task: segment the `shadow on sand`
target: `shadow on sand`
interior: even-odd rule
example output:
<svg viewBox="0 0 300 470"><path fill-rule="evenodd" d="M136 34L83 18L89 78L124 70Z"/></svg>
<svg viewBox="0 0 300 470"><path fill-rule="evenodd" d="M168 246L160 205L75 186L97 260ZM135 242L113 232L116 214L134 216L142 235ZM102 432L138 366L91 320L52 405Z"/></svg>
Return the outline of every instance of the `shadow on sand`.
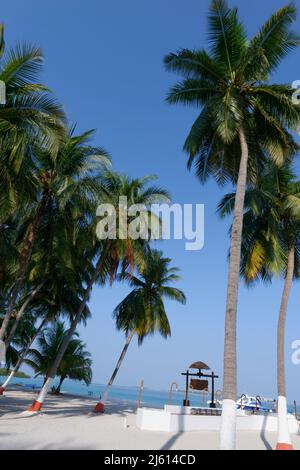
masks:
<svg viewBox="0 0 300 470"><path fill-rule="evenodd" d="M92 413L97 399L90 399L83 397L77 397L73 395L61 394L63 395L53 395L49 394L41 413L45 413L53 418L59 418L80 416L85 415L89 418L101 417L103 415ZM21 416L22 412L26 411L36 397L38 392L27 392L23 394L15 394L13 390L5 392L7 393L0 397L0 419L28 419L28 417ZM110 415L117 414L124 417L135 412L133 403L125 402L118 402L108 401L106 408L105 415Z"/></svg>

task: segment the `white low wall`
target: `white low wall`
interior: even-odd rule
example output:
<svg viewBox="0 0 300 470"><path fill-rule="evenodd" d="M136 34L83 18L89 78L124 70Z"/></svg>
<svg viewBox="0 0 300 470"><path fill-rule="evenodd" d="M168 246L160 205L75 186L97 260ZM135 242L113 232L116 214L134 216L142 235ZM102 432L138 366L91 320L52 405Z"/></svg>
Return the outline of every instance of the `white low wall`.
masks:
<svg viewBox="0 0 300 470"><path fill-rule="evenodd" d="M276 414L272 415L261 415L239 416L237 418L237 430L253 430L266 431L277 432L277 415ZM299 424L294 415L290 414L288 416L288 422L289 430L291 434L299 434Z"/></svg>
<svg viewBox="0 0 300 470"><path fill-rule="evenodd" d="M189 410L185 408L184 413L173 413L169 411L163 410L144 408L139 408L137 411L136 425L139 429L151 431L162 431L176 433L176 432L191 431L209 430L220 431L221 416L207 416L191 415ZM237 429L241 430L266 431L277 432L277 415L251 415L249 416L237 416ZM295 417L290 414L288 420L290 433L295 434L299 434L299 424ZM166 406L167 410L173 409Z"/></svg>
<svg viewBox="0 0 300 470"><path fill-rule="evenodd" d="M170 427L171 413L166 412L162 410L154 409L140 408L137 410L136 425L137 427L143 430L158 431L165 431L170 432Z"/></svg>

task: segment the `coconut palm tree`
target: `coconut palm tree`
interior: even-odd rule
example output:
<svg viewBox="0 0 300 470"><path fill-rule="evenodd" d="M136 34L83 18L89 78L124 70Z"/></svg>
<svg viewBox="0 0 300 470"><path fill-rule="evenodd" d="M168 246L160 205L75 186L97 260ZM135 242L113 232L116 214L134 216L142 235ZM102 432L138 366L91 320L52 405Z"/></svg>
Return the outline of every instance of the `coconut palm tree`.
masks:
<svg viewBox="0 0 300 470"><path fill-rule="evenodd" d="M67 350L59 367L58 371L58 375L60 378L59 383L55 391L55 394L59 394L63 383L66 378L77 381L83 381L87 386L91 383L92 379L92 365L91 354L85 350L86 345L79 340L72 339L69 344Z"/></svg>
<svg viewBox="0 0 300 470"><path fill-rule="evenodd" d="M123 301L118 305L114 311L117 329L125 332L126 336L126 342L112 375L101 397L101 402L97 404L94 410L96 412L104 412L104 405L117 374L133 337L137 334L139 344L141 345L145 337L159 332L165 338L171 335L171 330L164 304L164 299L170 299L185 304L186 300L184 293L180 290L171 286L172 283L181 280L177 273L179 269L175 267L170 267L171 259L163 257L162 251L153 250L149 253L146 263L138 270L137 277L127 272L119 274L119 280L126 280L133 289Z"/></svg>
<svg viewBox="0 0 300 470"><path fill-rule="evenodd" d="M18 331L18 334L15 335L14 342L7 348L6 365L7 371L15 368L18 362L19 358L24 352L28 346L30 342L31 336L35 334L35 324L36 318L34 312L30 312L26 319L23 320ZM3 394L2 387L1 388L0 392L1 396Z"/></svg>
<svg viewBox="0 0 300 470"><path fill-rule="evenodd" d="M60 105L58 105L49 89L39 82L39 76L42 69L44 59L42 50L35 45L21 44L12 49L6 49L4 39L4 27L1 23L0 28L0 82L5 85L5 103L0 104L0 143L1 147L0 170L1 181L0 204L0 223L6 220L9 215L13 215L20 206L32 196L31 183L29 176L33 163L30 148L37 145L55 155L65 134L65 115Z"/></svg>
<svg viewBox="0 0 300 470"><path fill-rule="evenodd" d="M46 381L49 371L61 344L68 331L66 330L63 322L57 322L51 327L45 329L37 339L38 345L38 349L31 349L25 361L34 371L36 376L43 375ZM75 332L65 352L56 376L61 377L55 393L59 393L63 381L68 377L74 380L84 380L88 385L92 377L90 353L85 350L86 345L78 338L79 334Z"/></svg>
<svg viewBox="0 0 300 470"><path fill-rule="evenodd" d="M41 283L34 288L30 290L26 296L21 301L22 306L19 308L17 314L16 314L11 328L10 329L6 339L5 340L5 345L6 349L8 348L13 340L14 337L17 329L22 319L24 314L30 305L30 304L35 298L41 290L45 282L46 281L42 281Z"/></svg>
<svg viewBox="0 0 300 470"><path fill-rule="evenodd" d="M35 323L39 324L30 337L25 350L20 351L15 365L9 376L0 387L0 395L4 392L13 377L23 362L32 344L40 333L50 321L54 321L60 316L66 316L70 322L78 310L84 290L84 284L91 273L92 263L88 256L83 256L83 260L79 255L81 248L86 242L86 234L83 226L81 226L80 235L75 236L79 228L69 219L63 223L47 224L48 231L42 225L33 253L26 282L19 301L20 307L14 318L10 320L11 326L5 342L9 354L11 350L10 345L19 334L19 328L23 329L23 323L27 321L27 317L31 318L34 311L35 317ZM85 324L90 315L87 305L82 313L82 320ZM76 222L82 224L80 216L81 211L78 209Z"/></svg>
<svg viewBox="0 0 300 470"><path fill-rule="evenodd" d="M7 388L9 384L18 371L20 367L24 361L33 343L37 337L45 327L48 321L46 316L41 322L38 328L32 331L29 341L25 349L21 352L14 349L11 344L7 349L7 364L12 362L13 366L8 376L4 382L0 387L0 395L3 395ZM15 354L15 359L12 361L10 360L10 356L12 353Z"/></svg>
<svg viewBox="0 0 300 470"><path fill-rule="evenodd" d="M277 335L277 381L278 403L278 429L277 450L292 449L292 444L288 428L285 371L285 358L284 349L285 327L289 297L293 280L299 278L300 274L300 184L289 164L279 168L269 163L265 168L259 179L257 186L248 188L245 197L245 208L242 250L241 272L248 285L259 279L268 282L276 275L284 275L284 284L279 312ZM223 216L233 211L235 193L224 196L218 209Z"/></svg>
<svg viewBox="0 0 300 470"><path fill-rule="evenodd" d="M99 234L97 220L91 220L90 229L86 233L84 243L78 259L84 260L86 257L94 260L94 266L81 299L81 303L76 314L73 318L67 334L62 342L57 355L48 374L47 379L37 398L29 408L27 414L35 413L40 410L49 390L65 351L75 331L90 297L93 287L96 282L104 285L107 280L113 281L120 265L124 268L129 265L132 272L135 265L140 265L145 261L148 250L148 240L143 237L139 238L130 235L130 226L136 217L123 207L123 202L125 197L129 208L138 204L139 209L144 208L140 224L143 231L146 216L155 218L155 214L151 210L151 204L161 202L169 202L169 194L161 188L154 186L149 186L149 182L155 177L146 177L138 179L132 179L126 176L106 170L101 178L102 190L96 203L114 209L117 229L115 236L104 236L98 240ZM100 222L111 218L99 213ZM151 225L147 230L147 236L151 238ZM94 255L91 257L91 250Z"/></svg>
<svg viewBox="0 0 300 470"><path fill-rule="evenodd" d="M209 51L184 49L166 56L165 63L168 70L181 74L184 78L171 89L167 99L170 104L181 103L200 107L200 113L193 125L184 145L184 150L189 154L188 167L195 166L196 173L201 182L205 182L209 176L213 176L220 184L230 180L236 185L236 194L230 245L229 269L226 308L224 354L223 403L220 443L222 449L235 449L237 381L236 335L237 305L245 188L247 181L254 181L267 157L278 163L282 163L296 148L289 130L295 128L299 125L300 107L292 103L293 91L290 86L273 84L268 84L269 77L278 67L283 58L300 43L299 37L289 30L296 17L295 5L290 4L276 11L261 28L257 35L248 40L244 27L238 17L237 9L230 9L224 0L213 0L209 12Z"/></svg>
<svg viewBox="0 0 300 470"><path fill-rule="evenodd" d="M20 220L21 208L35 198L35 183L32 177L32 170L34 166L32 148L38 146L55 156L62 141L65 137L65 116L60 106L55 102L49 89L37 81L43 61L43 55L41 49L35 46L21 45L4 53L4 27L0 24L0 81L5 84L6 92L5 104L0 105L0 143L1 147L0 170L1 189L0 194L0 223L6 225L8 217L14 216L15 220ZM9 321L16 303L18 294L22 286L35 237L39 227L40 220L46 201L46 195L38 205L34 213L32 212L28 222L21 246L19 257L19 267L13 287L10 291L7 312L3 320L0 331L0 341L4 338Z"/></svg>
<svg viewBox="0 0 300 470"><path fill-rule="evenodd" d="M48 152L43 151L38 147L34 150L38 162L34 171L31 175L31 180L36 188L37 198L27 205L19 228L20 248L20 268L11 293L8 307L0 329L0 339L3 339L7 331L9 321L26 277L26 273L38 235L46 243L48 252L53 253L49 246L53 236L57 238L58 232L63 234L66 243L62 244L62 240L60 240L61 247L69 244L68 237L72 240L71 230L76 230L71 222L78 224L96 212L97 193L101 190L98 174L95 175L95 169L101 169L110 162L110 157L104 149L90 145L90 140L94 131L88 131L80 135L74 135L75 128L71 127L68 135L55 158ZM39 281L38 285L33 287L27 302L31 302L32 298L42 286L45 278L42 277L43 281ZM29 241L27 234L31 224L35 225L35 230L31 233ZM24 307L17 316L17 322L21 319L24 312Z"/></svg>
<svg viewBox="0 0 300 470"><path fill-rule="evenodd" d="M4 302L3 306L3 310L6 309L7 305L5 305L7 296L7 292L13 283L15 273L17 264L18 254L16 247L17 229L17 223L10 218L6 220L5 224L0 224L0 302Z"/></svg>
<svg viewBox="0 0 300 470"><path fill-rule="evenodd" d="M4 393L12 379L26 358L33 344L38 336L45 330L46 326L50 323L54 324L59 317L67 317L70 322L80 306L80 300L79 294L82 290L82 285L84 278L81 274L79 267L77 271L77 281L72 290L70 287L70 277L69 273L55 271L52 263L52 277L45 284L43 288L31 303L20 322L11 342L7 348L7 361L14 366L6 380L0 387L0 396ZM82 313L82 323L86 325L87 320L91 315L87 305ZM15 345L16 340L18 346L23 346L22 349L16 350Z"/></svg>

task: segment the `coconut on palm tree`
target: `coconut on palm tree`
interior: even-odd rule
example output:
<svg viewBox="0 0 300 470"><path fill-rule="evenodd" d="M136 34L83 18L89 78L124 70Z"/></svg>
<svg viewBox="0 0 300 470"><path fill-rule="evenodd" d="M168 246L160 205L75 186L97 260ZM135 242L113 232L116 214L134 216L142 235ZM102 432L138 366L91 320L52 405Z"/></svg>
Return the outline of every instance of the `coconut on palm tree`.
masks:
<svg viewBox="0 0 300 470"><path fill-rule="evenodd" d="M128 206L137 205L143 205L146 215L155 217L151 210L151 205L155 202L169 202L169 194L161 188L148 185L154 177L146 177L138 179L132 179L126 176L106 170L101 176L102 190L95 199L96 204L108 204L115 209L118 229L115 237L97 240L96 230L97 220L91 220L87 214L87 219L90 223L90 229L85 232L84 243L77 255L77 259L84 260L87 256L95 263L86 284L79 308L73 318L67 334L62 342L56 357L48 374L47 379L37 398L29 408L27 414L35 413L40 410L50 388L66 349L75 331L90 297L93 287L97 282L103 285L109 279L111 283L116 276L120 263L124 269L129 266L132 272L135 265L141 265L145 261L148 250L148 239L131 237L129 228L135 217L134 215L127 213L126 218L122 217L122 225L119 224L120 214L120 198L127 198ZM151 236L151 227L149 227L149 239ZM124 227L126 232L124 237Z"/></svg>
<svg viewBox="0 0 300 470"><path fill-rule="evenodd" d="M184 293L180 290L171 286L172 283L181 280L177 273L179 269L175 267L170 267L171 259L164 257L161 251L153 250L149 254L145 264L138 270L137 277L127 272L120 274L119 279L127 281L132 289L126 298L118 305L114 311L117 329L125 332L126 336L126 342L112 375L102 395L101 400L96 406L94 412L104 412L105 408L105 402L108 397L109 391L114 381L122 363L129 346L134 336L137 334L139 345L141 345L145 337L159 332L165 338L171 335L171 330L164 302L165 299L174 300L185 305L186 299Z"/></svg>
<svg viewBox="0 0 300 470"><path fill-rule="evenodd" d="M289 297L293 280L300 277L300 183L297 179L289 163L279 168L269 163L260 176L256 186L247 188L245 199L245 209L242 248L242 255L241 272L248 285L260 279L268 283L275 276L283 275L284 279L284 284L279 312L277 334L277 382L278 404L278 428L277 449L292 449L292 444L288 429L284 350L285 328ZM235 193L225 195L219 206L219 210L222 216L231 213L234 205Z"/></svg>
<svg viewBox="0 0 300 470"><path fill-rule="evenodd" d="M169 103L199 106L200 113L193 125L184 145L184 149L189 155L188 165L195 168L197 175L203 183L212 175L220 184L230 179L236 186L236 194L230 245L229 269L226 308L224 354L223 400L220 441L221 449L235 449L236 435L237 361L236 347L236 329L238 290L245 189L247 181L255 181L265 160L269 158L281 165L295 150L295 144L289 130L297 128L300 118L300 107L294 104L292 100L293 90L291 86L272 84L268 82L270 76L288 53L300 44L299 37L289 30L296 17L295 5L290 4L276 11L262 27L256 36L248 40L244 26L239 19L237 9L230 9L224 0L213 0L209 12L209 49L188 50L184 49L166 56L165 63L168 70L179 73L184 78L171 89L167 99Z"/></svg>

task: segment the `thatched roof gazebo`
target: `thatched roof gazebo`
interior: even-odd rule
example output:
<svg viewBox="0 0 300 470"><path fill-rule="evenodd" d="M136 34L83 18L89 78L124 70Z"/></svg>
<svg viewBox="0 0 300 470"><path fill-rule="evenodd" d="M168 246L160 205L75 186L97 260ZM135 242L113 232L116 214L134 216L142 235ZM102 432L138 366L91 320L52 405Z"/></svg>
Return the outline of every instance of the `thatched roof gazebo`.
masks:
<svg viewBox="0 0 300 470"><path fill-rule="evenodd" d="M206 364L204 362L198 361L196 362L195 362L189 366L189 369L208 370L210 370L210 367Z"/></svg>

